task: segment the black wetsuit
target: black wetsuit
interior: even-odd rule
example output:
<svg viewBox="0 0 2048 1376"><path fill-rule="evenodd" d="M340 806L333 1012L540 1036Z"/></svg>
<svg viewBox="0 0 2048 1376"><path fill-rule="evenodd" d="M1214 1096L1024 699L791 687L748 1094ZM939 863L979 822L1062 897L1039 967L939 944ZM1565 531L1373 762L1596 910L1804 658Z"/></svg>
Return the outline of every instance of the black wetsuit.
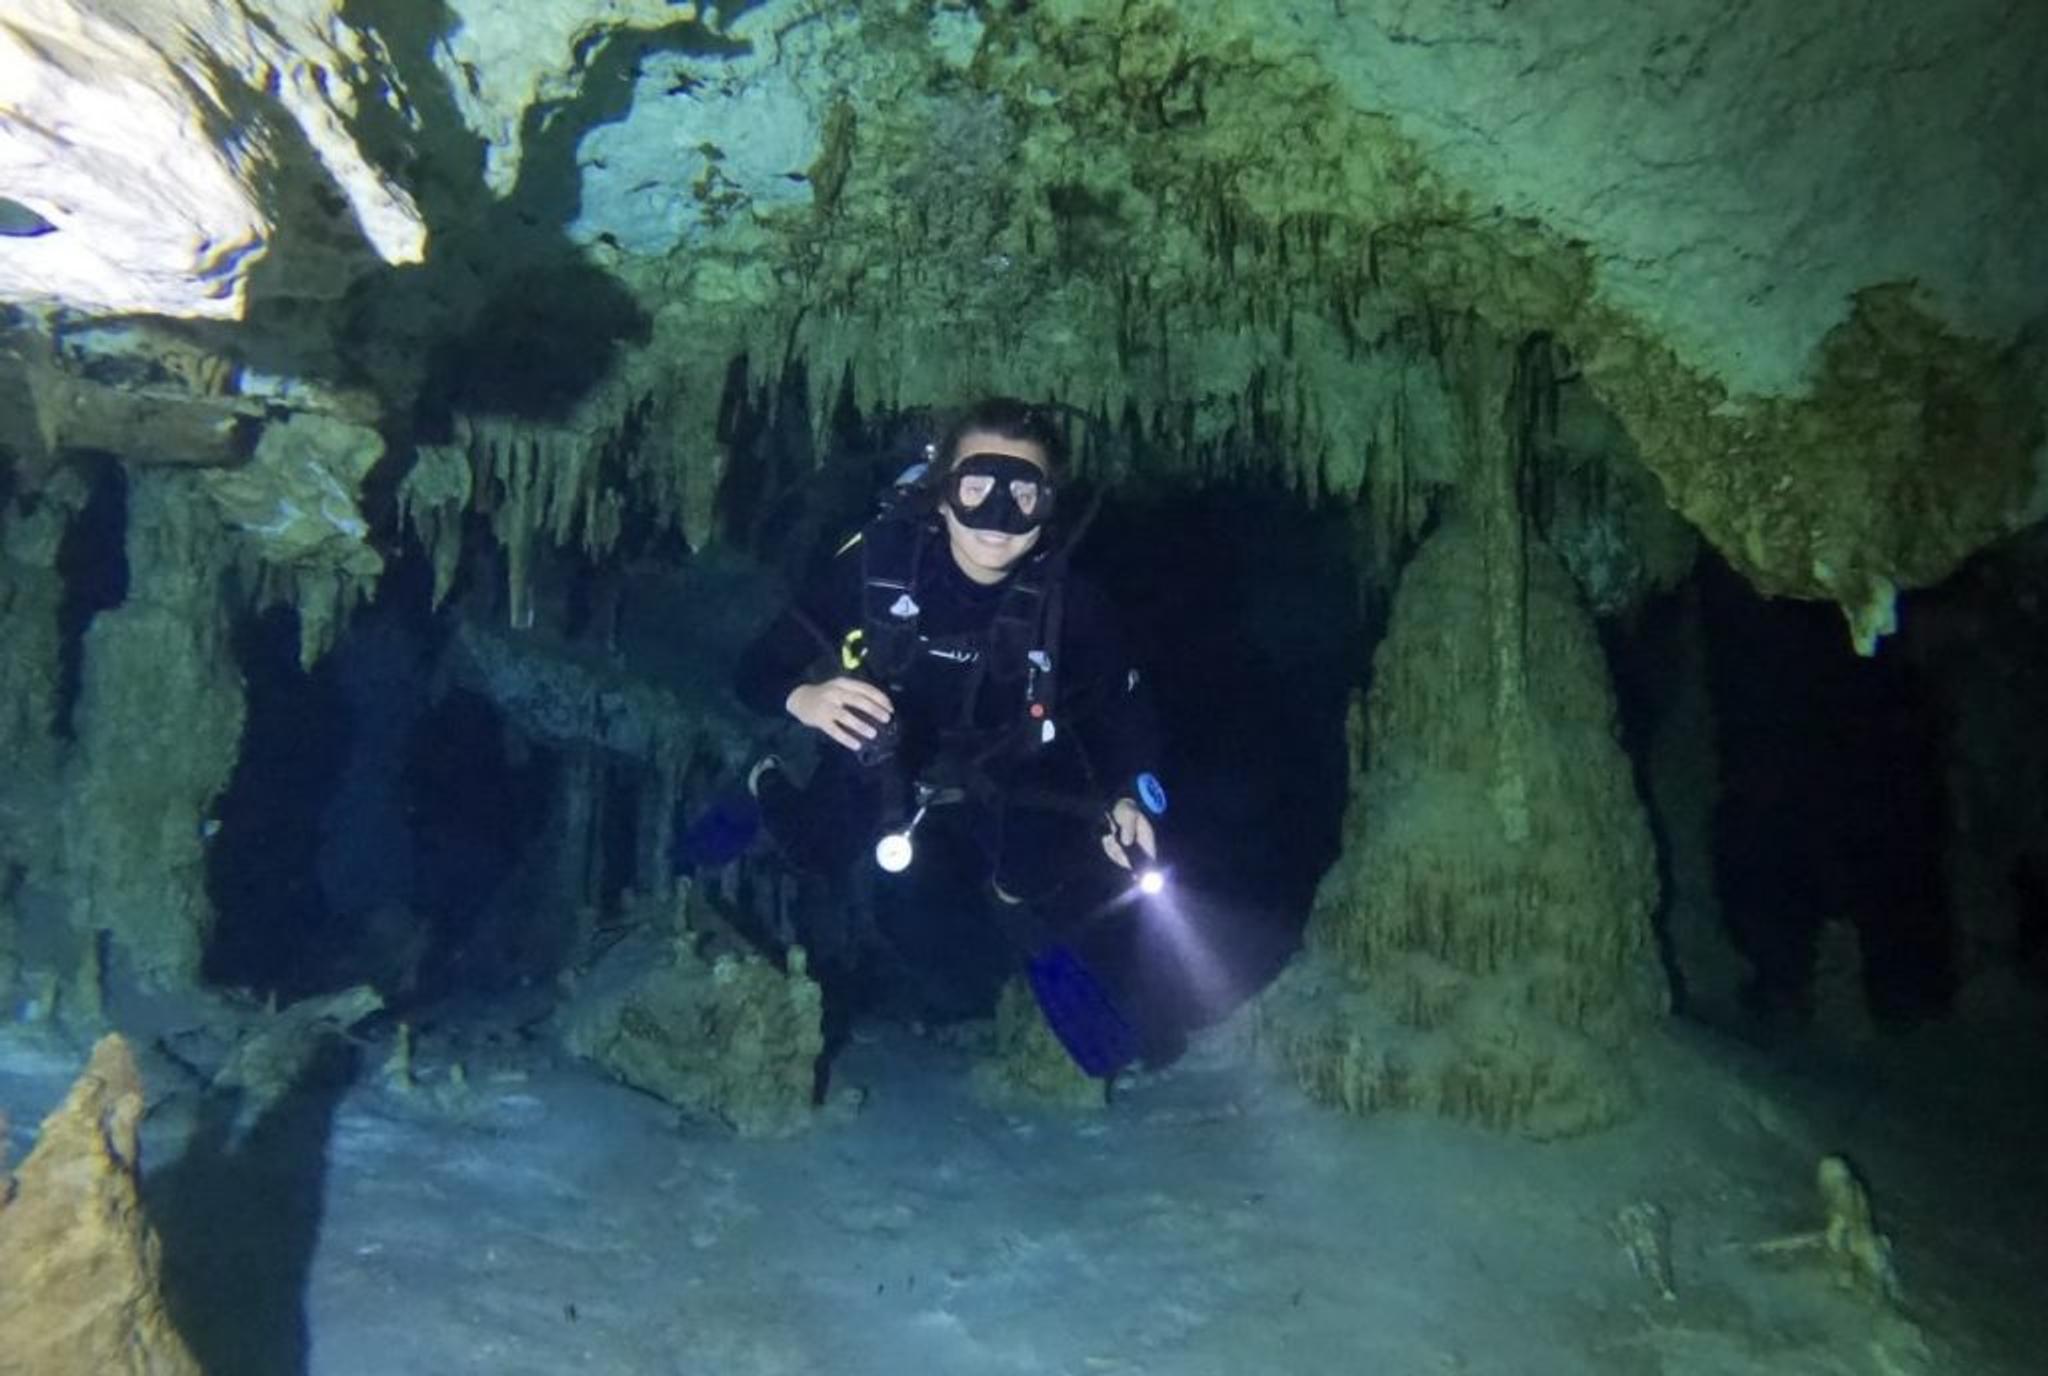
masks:
<svg viewBox="0 0 2048 1376"><path fill-rule="evenodd" d="M1087 579L1068 570L1059 578L1064 601L1057 644L1045 646L1057 666L1053 740L1028 749L1024 664L977 663L991 654L990 627L1017 572L988 587L969 580L952 559L944 529L934 521L916 537L924 542L913 587L920 645L891 695L903 735L895 764L863 768L854 753L827 740L818 770L800 802L763 803L771 830L802 866L833 874L867 858L884 823L886 768L900 769L896 777L965 784L962 802L933 810L918 831L920 852L929 831L964 833L980 851L989 876L1007 894L1042 903L1074 880L1114 878L1096 840L1104 832L1103 816L1117 797L1131 796L1134 776L1157 767L1159 743L1155 716L1110 603ZM792 688L844 674L836 650L847 631L860 626L865 572L860 543L840 552L743 654L735 686L743 702L764 715L783 715ZM963 778L960 766L1001 744Z"/></svg>

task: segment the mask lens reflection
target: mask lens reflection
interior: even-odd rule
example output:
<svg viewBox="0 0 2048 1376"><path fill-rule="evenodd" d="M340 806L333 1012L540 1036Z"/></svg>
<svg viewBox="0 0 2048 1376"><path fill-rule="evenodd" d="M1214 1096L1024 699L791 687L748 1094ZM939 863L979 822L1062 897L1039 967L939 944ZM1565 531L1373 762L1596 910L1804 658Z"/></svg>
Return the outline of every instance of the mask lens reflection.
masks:
<svg viewBox="0 0 2048 1376"><path fill-rule="evenodd" d="M977 452L961 456L946 488L946 500L955 516L972 529L1026 534L1052 517L1056 490L1039 465L1015 455Z"/></svg>

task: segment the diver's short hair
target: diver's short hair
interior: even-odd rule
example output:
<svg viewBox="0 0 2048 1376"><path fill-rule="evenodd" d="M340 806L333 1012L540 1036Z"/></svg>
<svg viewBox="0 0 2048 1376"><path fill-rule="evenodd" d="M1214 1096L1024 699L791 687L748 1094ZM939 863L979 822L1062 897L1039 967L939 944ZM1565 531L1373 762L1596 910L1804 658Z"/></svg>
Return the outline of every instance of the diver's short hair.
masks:
<svg viewBox="0 0 2048 1376"><path fill-rule="evenodd" d="M1051 411L1014 397L992 396L978 401L957 414L946 432L939 450L941 470L948 469L960 456L958 450L961 441L968 433L979 432L1036 444L1044 453L1049 473L1056 478L1063 475L1065 464L1064 431Z"/></svg>

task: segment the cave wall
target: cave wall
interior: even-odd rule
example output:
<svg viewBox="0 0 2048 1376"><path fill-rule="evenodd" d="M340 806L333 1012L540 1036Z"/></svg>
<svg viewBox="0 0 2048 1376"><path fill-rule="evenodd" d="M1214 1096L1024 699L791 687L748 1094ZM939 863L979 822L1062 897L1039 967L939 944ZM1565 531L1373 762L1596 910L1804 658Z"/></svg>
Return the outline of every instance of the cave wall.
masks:
<svg viewBox="0 0 2048 1376"><path fill-rule="evenodd" d="M68 473L32 504L9 503L0 514L0 754L9 764L0 785L0 816L5 816L4 851L0 851L0 892L10 892L32 871L47 878L61 752L57 729L62 700L64 583L59 568L61 546L71 516L85 504L87 486L82 474Z"/></svg>

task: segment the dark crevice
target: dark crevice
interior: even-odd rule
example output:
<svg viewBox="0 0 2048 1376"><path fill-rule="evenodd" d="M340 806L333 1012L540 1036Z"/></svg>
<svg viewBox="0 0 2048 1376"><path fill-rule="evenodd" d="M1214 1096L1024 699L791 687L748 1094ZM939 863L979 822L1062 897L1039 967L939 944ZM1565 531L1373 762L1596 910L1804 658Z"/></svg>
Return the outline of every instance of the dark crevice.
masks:
<svg viewBox="0 0 2048 1376"><path fill-rule="evenodd" d="M1760 597L1718 558L1702 559L1702 601L1723 782L1715 819L1716 881L1730 928L1756 974L1750 1000L1761 1012L1803 1014L1810 1008L1816 944L1825 924L1848 921L1857 931L1872 1012L1890 1020L1923 1018L1942 1011L1952 993L1950 908L1944 882L1944 840L1949 834L1939 724L1917 667L1897 652L1858 658L1833 605Z"/></svg>
<svg viewBox="0 0 2048 1376"><path fill-rule="evenodd" d="M64 587L58 612L60 639L55 731L64 740L76 739L75 713L82 683L85 636L97 614L122 606L129 592L129 573L126 549L128 492L125 470L117 462L102 460L91 465L87 500L65 529L57 554L57 568Z"/></svg>
<svg viewBox="0 0 2048 1376"><path fill-rule="evenodd" d="M331 967L333 915L317 881L323 812L341 777L353 734L347 704L327 660L309 674L299 665L297 617L281 609L249 620L237 628L236 652L247 687L246 725L235 769L214 810L219 827L208 848L208 889L219 918L203 962L203 977L212 984L277 992L286 999L339 987Z"/></svg>

